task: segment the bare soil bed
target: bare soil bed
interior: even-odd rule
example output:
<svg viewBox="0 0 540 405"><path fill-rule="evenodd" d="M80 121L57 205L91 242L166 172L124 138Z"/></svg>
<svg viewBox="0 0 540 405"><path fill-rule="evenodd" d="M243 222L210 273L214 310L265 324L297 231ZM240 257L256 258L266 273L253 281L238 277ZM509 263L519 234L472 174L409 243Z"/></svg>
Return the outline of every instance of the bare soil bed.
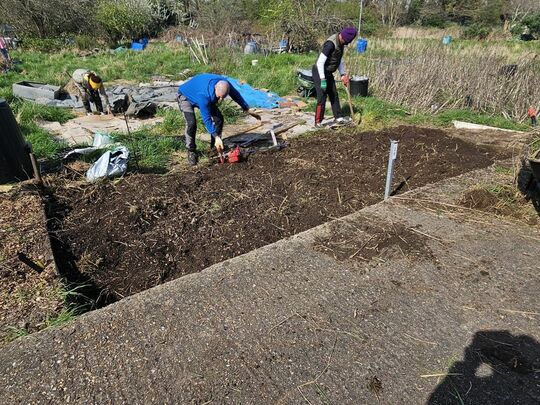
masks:
<svg viewBox="0 0 540 405"><path fill-rule="evenodd" d="M62 262L95 285L102 293L101 299L116 300L204 268L348 214L381 200L383 195L390 139L400 140L394 185L400 192L491 165L502 154L491 147L480 147L452 137L439 130L411 127L399 127L381 132L358 133L329 131L291 141L288 147L280 152L252 155L248 161L234 165L213 165L170 175L132 175L120 181L87 186L77 189L57 188L49 205L49 215L57 219L55 233L62 246Z"/></svg>

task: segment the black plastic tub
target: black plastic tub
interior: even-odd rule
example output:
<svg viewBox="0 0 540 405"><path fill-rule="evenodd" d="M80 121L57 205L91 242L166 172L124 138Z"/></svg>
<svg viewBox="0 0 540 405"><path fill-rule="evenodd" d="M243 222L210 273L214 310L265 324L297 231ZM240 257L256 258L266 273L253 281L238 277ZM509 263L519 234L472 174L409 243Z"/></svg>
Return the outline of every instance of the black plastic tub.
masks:
<svg viewBox="0 0 540 405"><path fill-rule="evenodd" d="M350 81L350 90L351 96L357 96L366 97L368 96L369 78L365 76L353 76Z"/></svg>
<svg viewBox="0 0 540 405"><path fill-rule="evenodd" d="M26 143L21 132L11 109L6 100L0 99L0 184L26 180L32 177L33 171Z"/></svg>

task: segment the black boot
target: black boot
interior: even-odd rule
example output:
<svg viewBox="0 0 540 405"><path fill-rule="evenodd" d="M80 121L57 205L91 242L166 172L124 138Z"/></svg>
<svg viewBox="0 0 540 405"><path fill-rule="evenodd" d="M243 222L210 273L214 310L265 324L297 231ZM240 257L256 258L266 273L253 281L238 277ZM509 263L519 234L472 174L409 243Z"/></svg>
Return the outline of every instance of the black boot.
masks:
<svg viewBox="0 0 540 405"><path fill-rule="evenodd" d="M187 158L189 165L193 166L197 165L198 161L198 157L196 152L192 151L188 151L188 156Z"/></svg>

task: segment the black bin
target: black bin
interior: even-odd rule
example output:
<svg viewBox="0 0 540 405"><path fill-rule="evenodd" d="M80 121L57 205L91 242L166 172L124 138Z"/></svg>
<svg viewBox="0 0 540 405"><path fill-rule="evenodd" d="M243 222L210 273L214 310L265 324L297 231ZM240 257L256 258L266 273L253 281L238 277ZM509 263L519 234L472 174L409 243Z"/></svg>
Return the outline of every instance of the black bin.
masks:
<svg viewBox="0 0 540 405"><path fill-rule="evenodd" d="M0 99L0 184L31 179L33 172L32 167L25 141L11 109L5 100Z"/></svg>
<svg viewBox="0 0 540 405"><path fill-rule="evenodd" d="M351 96L357 96L366 97L368 96L369 78L365 76L353 76L350 80L350 90Z"/></svg>

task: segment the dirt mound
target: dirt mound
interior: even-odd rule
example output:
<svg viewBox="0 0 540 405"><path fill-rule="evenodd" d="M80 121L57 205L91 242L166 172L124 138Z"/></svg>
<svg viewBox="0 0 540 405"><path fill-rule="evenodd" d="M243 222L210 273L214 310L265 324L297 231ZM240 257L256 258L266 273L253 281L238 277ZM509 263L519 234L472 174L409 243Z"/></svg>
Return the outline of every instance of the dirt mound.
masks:
<svg viewBox="0 0 540 405"><path fill-rule="evenodd" d="M410 127L400 127L376 133L352 133L327 132L292 141L287 149L277 153L253 155L248 162L236 165L215 165L184 173L164 176L150 175L133 175L118 183L107 183L87 186L79 190L56 189L56 216L63 219L57 226L57 237L72 250L65 255L74 257L79 271L88 276L109 295L121 298L236 256L353 212L382 200L390 139L400 140L395 182L400 190L406 190L490 165L497 153L491 149L478 147L446 135L443 131Z"/></svg>
<svg viewBox="0 0 540 405"><path fill-rule="evenodd" d="M527 197L522 195L520 191L516 189L513 184L499 185L490 185L477 186L465 191L458 201L458 204L462 206L516 219L524 222L530 225L534 225L538 224L538 214L534 209L532 204L528 201Z"/></svg>
<svg viewBox="0 0 540 405"><path fill-rule="evenodd" d="M499 200L495 195L491 193L487 190L483 188L474 188L463 193L463 194L459 201L459 204L465 207L469 208L482 210L494 212L496 211Z"/></svg>

